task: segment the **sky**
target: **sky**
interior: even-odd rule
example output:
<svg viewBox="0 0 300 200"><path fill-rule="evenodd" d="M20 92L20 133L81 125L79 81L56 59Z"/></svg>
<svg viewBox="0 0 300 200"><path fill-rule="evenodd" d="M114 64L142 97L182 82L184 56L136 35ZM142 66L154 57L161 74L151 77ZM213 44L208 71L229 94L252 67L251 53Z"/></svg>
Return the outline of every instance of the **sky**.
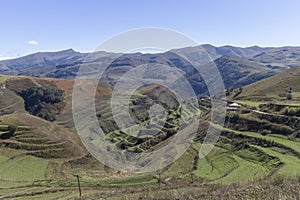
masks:
<svg viewBox="0 0 300 200"><path fill-rule="evenodd" d="M148 1L136 0L47 0L0 0L0 18L1 22L0 35L0 60L8 58L18 57L41 51L57 51L72 48L77 51L84 52L91 52L100 44L112 36L122 32L138 28L149 27L165 28L177 31L189 37L200 44L210 44L218 46L231 45L244 47L256 45L261 46L300 46L300 0L294 0L180 0L152 0Z"/></svg>

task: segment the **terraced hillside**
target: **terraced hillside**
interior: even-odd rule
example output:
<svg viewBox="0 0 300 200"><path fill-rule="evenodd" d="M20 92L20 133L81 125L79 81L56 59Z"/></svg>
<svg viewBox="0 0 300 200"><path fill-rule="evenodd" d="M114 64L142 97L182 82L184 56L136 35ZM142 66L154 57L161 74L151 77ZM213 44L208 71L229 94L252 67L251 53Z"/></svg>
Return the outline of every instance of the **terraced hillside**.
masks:
<svg viewBox="0 0 300 200"><path fill-rule="evenodd" d="M124 196L131 199L164 197L173 198L177 192L178 198L201 198L206 199L214 195L219 199L225 199L218 191L228 192L238 197L237 191L252 198L256 195L250 188L255 186L260 195L265 195L266 191L296 200L299 195L299 185L300 147L299 120L298 116L280 112L287 107L280 107L278 111L276 102L273 106L259 102L240 100L244 104L239 110L228 112L225 127L212 126L216 129L222 129L222 134L214 149L204 158L200 159L198 153L210 122L210 108L209 99L199 101L200 106L197 110L187 103L183 109L164 88L156 85L151 85L140 89L132 96L131 115L138 124L147 125L149 121L149 114L145 111L156 103L165 106L169 119L162 129L154 136L150 134L143 138L126 135L127 131L135 132L136 126L130 127L125 130L119 130L114 121L110 107L110 98L111 88L104 84L100 84L96 95L96 108L97 116L101 126L106 133L106 137L121 148L139 152L159 147L164 140L170 140L177 131L179 118L190 119L196 116L202 117L195 140L185 153L176 161L158 172L142 174L134 174L116 171L100 163L88 154L74 130L71 107L72 81L59 79L41 79L25 77L7 77L1 76L0 85L4 85L0 102L1 109L0 127L0 199L76 199L78 195L77 182L73 174L80 174L84 199L99 199L103 198L118 199ZM55 120L51 122L30 114L25 110L24 100L17 95L20 90L32 87L55 87L63 90L63 106L56 115ZM293 109L299 109L298 104L292 104ZM280 185L287 182L291 187ZM153 127L154 132L159 128ZM237 183L242 184L236 188ZM270 184L274 189L268 188ZM290 109L291 105L285 105Z"/></svg>

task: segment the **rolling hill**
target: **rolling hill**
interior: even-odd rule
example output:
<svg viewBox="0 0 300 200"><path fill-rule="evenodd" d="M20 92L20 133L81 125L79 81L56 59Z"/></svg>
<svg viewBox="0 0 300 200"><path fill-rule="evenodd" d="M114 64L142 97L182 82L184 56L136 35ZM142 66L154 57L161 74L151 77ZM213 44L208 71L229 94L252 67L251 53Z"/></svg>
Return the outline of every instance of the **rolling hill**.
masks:
<svg viewBox="0 0 300 200"><path fill-rule="evenodd" d="M292 95L294 100L300 100L300 84L299 86L300 78L299 80L300 74L300 67L295 67L293 68L288 70L277 75L254 83L247 86L243 88L243 90L240 94L235 97L236 99L251 100L259 99L272 101L273 100L284 100L286 99L289 92L290 88L292 89Z"/></svg>

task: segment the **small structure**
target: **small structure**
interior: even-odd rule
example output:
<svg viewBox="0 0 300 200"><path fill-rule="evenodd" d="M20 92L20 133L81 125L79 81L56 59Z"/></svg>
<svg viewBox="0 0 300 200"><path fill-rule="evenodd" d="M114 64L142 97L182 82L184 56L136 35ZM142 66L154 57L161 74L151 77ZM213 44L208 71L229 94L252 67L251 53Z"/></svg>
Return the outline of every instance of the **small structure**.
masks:
<svg viewBox="0 0 300 200"><path fill-rule="evenodd" d="M73 174L73 177L74 175L77 179L78 188L79 192L79 196L81 199L82 194L80 182L80 178L82 178L77 174Z"/></svg>
<svg viewBox="0 0 300 200"><path fill-rule="evenodd" d="M234 102L232 103L227 104L227 105L226 109L229 110L236 110L240 108L242 106L239 104Z"/></svg>
<svg viewBox="0 0 300 200"><path fill-rule="evenodd" d="M6 88L6 84L2 84L4 85L1 85L0 89L3 90L7 89Z"/></svg>
<svg viewBox="0 0 300 200"><path fill-rule="evenodd" d="M3 95L5 93L3 92L6 88L6 85L5 84L1 84L3 85L0 85L0 95Z"/></svg>

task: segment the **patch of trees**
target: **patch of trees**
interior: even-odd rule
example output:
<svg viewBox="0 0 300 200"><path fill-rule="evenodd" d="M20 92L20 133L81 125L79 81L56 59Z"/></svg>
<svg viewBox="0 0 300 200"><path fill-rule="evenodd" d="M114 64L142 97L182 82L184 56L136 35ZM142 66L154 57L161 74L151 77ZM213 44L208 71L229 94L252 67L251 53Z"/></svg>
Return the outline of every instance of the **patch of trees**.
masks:
<svg viewBox="0 0 300 200"><path fill-rule="evenodd" d="M29 112L29 113L40 117L45 119L49 121L54 121L55 119L55 115L59 113L63 107L63 91L57 88L49 87L38 87L34 86L36 87L31 87L24 89L17 93L24 99L25 106L25 110Z"/></svg>
<svg viewBox="0 0 300 200"><path fill-rule="evenodd" d="M272 103L268 104L264 104L260 105L260 110L271 113L274 112L283 115L291 116L295 116L300 117L300 108L299 106L283 105L275 104Z"/></svg>
<svg viewBox="0 0 300 200"><path fill-rule="evenodd" d="M296 108L298 107L288 107L284 109L281 113L288 116L295 116L300 117L300 107Z"/></svg>
<svg viewBox="0 0 300 200"><path fill-rule="evenodd" d="M300 128L300 121L299 119L282 116L279 116L267 115L259 113L252 113L254 116L262 120L266 120L272 122L270 123L283 124L289 126L292 128L297 129L299 126Z"/></svg>

